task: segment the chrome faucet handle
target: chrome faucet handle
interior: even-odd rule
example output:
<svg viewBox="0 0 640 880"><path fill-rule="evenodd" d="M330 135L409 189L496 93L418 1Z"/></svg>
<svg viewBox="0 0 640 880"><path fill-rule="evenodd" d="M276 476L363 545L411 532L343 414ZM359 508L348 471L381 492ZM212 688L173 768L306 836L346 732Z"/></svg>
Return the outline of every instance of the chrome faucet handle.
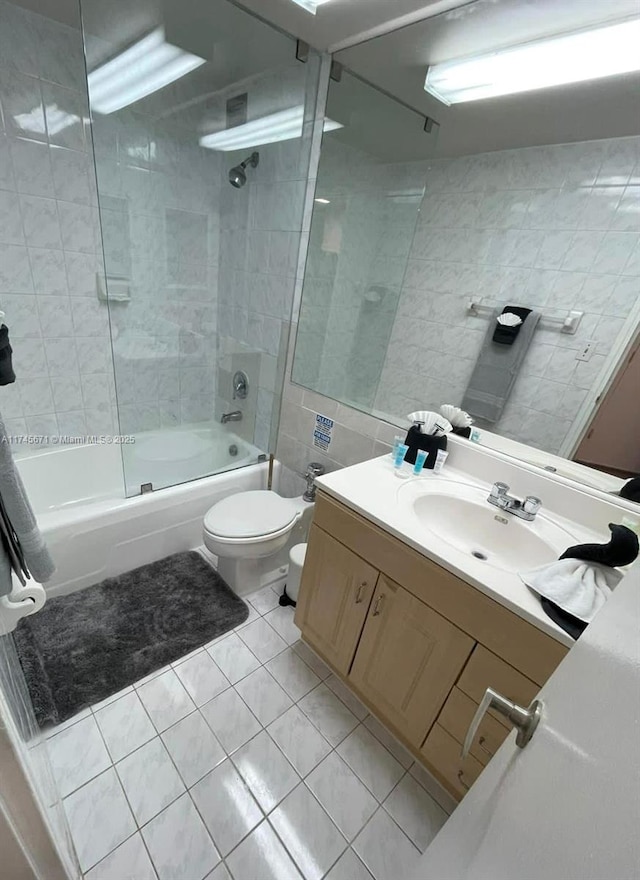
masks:
<svg viewBox="0 0 640 880"><path fill-rule="evenodd" d="M303 495L303 499L308 502L314 502L315 500L316 492L315 479L325 473L326 469L321 463L315 462L310 462L307 467L304 477L307 483L307 488Z"/></svg>
<svg viewBox="0 0 640 880"><path fill-rule="evenodd" d="M528 514L534 515L538 513L538 512L542 506L542 503L541 499L535 496L527 496L523 503L523 511Z"/></svg>
<svg viewBox="0 0 640 880"><path fill-rule="evenodd" d="M508 492L510 488L508 484L501 482L497 482L493 484L491 489L490 496L492 498L499 498L505 496Z"/></svg>

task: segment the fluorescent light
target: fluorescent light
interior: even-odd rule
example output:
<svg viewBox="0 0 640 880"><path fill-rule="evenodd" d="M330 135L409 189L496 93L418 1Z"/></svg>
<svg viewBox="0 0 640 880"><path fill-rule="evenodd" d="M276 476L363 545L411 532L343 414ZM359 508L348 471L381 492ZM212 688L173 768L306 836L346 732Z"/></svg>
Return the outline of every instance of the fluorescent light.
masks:
<svg viewBox="0 0 640 880"><path fill-rule="evenodd" d="M307 11L315 15L317 12L317 8L327 2L329 0L293 0L293 2L300 6Z"/></svg>
<svg viewBox="0 0 640 880"><path fill-rule="evenodd" d="M323 198L316 198L313 200L317 203L325 205L330 204L330 200Z"/></svg>
<svg viewBox="0 0 640 880"><path fill-rule="evenodd" d="M299 105L243 124L201 137L200 145L211 149L223 151L233 151L300 137L302 134L304 118L304 105ZM330 119L325 119L324 126L324 131L331 131L344 127L340 124Z"/></svg>
<svg viewBox="0 0 640 880"><path fill-rule="evenodd" d="M203 64L205 60L166 42L164 30L161 26L87 75L91 108L99 113L109 114L129 105L177 80Z"/></svg>
<svg viewBox="0 0 640 880"><path fill-rule="evenodd" d="M428 69L425 85L425 90L447 105L484 99L502 95L546 88L559 85L597 79L640 69L640 18L540 40L503 50L435 65Z"/></svg>

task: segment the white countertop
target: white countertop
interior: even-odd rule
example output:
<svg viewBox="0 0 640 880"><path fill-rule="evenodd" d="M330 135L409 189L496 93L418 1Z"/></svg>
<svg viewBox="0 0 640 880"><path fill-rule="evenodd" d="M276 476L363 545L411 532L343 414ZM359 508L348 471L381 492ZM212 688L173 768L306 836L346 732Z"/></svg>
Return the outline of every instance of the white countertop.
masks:
<svg viewBox="0 0 640 880"><path fill-rule="evenodd" d="M473 557L466 551L459 549L428 530L412 512L411 506L404 501L413 488L403 489L411 484L425 480L446 478L451 481L481 487L488 490L489 486L469 474L446 466L438 477L424 472L425 476L402 480L395 475L390 456L386 455L318 478L316 482L319 489L382 528L420 553L471 585L569 648L575 644L574 640L545 614L536 595L529 590L516 573L503 570ZM586 541L601 541L603 537L581 526L550 513L548 520L568 532L567 546Z"/></svg>

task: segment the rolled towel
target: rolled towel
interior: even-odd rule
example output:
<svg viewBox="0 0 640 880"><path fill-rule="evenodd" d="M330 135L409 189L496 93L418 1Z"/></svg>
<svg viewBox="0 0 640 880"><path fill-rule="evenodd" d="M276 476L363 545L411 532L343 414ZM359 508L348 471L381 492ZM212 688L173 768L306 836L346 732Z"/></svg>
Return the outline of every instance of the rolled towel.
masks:
<svg viewBox="0 0 640 880"><path fill-rule="evenodd" d="M619 495L622 498L629 500L633 502L640 503L640 475L629 480L624 485L620 490Z"/></svg>
<svg viewBox="0 0 640 880"><path fill-rule="evenodd" d="M590 544L576 545L569 548L560 556L560 560L571 559L578 559L584 561L598 563L604 566L616 567L629 565L638 557L639 549L639 543L638 536L630 529L623 525L610 523L609 528L612 535L610 542L606 544Z"/></svg>

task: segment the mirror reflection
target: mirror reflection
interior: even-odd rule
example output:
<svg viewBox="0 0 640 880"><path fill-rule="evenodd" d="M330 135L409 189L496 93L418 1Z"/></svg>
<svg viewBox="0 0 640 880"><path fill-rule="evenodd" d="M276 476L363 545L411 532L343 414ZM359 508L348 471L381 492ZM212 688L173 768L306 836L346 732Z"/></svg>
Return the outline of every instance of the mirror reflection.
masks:
<svg viewBox="0 0 640 880"><path fill-rule="evenodd" d="M509 4L477 4L474 15L444 14L340 53L346 70L330 86L327 115L342 126L324 134L300 314L293 380L303 386L404 427L409 413L419 410L438 411L444 403L463 408L473 419L473 439L604 491L618 491L627 479L640 473L637 391L640 381L640 357L636 357L640 311L640 184L637 73L613 72L598 79L447 105L424 90L427 67L503 47L500 24ZM509 34L525 42L547 36L550 25L541 6L528 20L509 19ZM594 9L562 10L560 31L596 26ZM628 2L617 0L607 8L607 24L630 13Z"/></svg>

